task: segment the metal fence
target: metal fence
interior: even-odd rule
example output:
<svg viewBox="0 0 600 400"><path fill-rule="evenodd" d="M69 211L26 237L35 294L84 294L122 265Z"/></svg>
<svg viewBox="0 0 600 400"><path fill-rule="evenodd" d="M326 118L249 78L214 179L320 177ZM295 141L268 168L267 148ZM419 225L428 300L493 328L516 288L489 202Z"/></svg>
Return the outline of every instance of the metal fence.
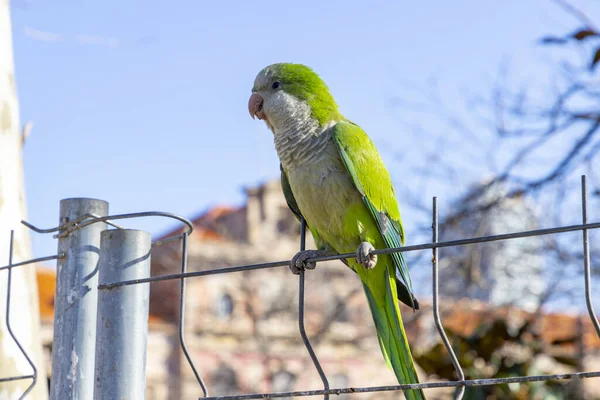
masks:
<svg viewBox="0 0 600 400"><path fill-rule="evenodd" d="M52 363L51 400L87 399L144 398L145 386L145 367L149 297L149 283L167 280L181 280L178 329L180 346L206 400L236 400L323 395L326 400L332 394L363 393L449 387L456 387L455 398L461 399L467 386L475 386L600 377L600 371L580 372L565 374L465 380L463 371L444 331L439 311L438 248L458 246L577 231L581 231L584 260L585 299L588 312L596 332L600 338L600 325L594 311L591 294L590 257L588 230L600 228L600 222L588 223L586 179L582 175L581 186L582 224L449 241L438 241L438 221L437 198L433 198L432 242L398 248L374 250L372 255L432 249L432 271L433 315L437 330L456 370L459 380L372 387L331 388L304 327L304 299L305 271L299 274L298 326L300 335L323 384L323 389L287 392L247 394L212 397L187 348L184 333L186 279L210 275L288 266L289 260L283 261L187 272L187 241L193 227L190 221L174 214L162 212L144 212L108 216L108 203L100 200L78 198L61 200L60 226L42 230L23 220L22 223L37 233L54 233L58 241L58 254L16 263L12 263L13 237L11 232L9 264L0 268L8 272L8 284L6 296L6 325L11 336L33 369L31 375L0 377L0 383L18 380L32 380L31 384L21 398L25 398L38 379L36 367L11 329L11 273L13 268L44 261L57 260L57 278ZM124 228L113 221L142 217L165 217L180 221L186 226L182 233L151 243L148 232ZM180 273L150 277L150 248L176 240L181 241L182 260ZM317 262L353 258L355 253L318 257L308 260ZM305 249L305 226L302 222L300 251Z"/></svg>

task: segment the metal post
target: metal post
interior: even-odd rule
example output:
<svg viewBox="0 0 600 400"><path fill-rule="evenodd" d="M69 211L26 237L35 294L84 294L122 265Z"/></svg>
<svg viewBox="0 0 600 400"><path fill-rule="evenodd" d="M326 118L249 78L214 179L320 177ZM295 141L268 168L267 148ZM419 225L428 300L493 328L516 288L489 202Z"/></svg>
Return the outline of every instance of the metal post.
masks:
<svg viewBox="0 0 600 400"><path fill-rule="evenodd" d="M97 296L97 269L101 232L106 229L106 223L96 223L60 236L58 244L58 254L64 254L65 258L59 258L57 262L57 274L55 298L55 312L52 359L51 400L93 400L93 384ZM63 226L91 214L102 216L108 216L108 203L102 200L82 198L71 198L60 201L60 220L59 225Z"/></svg>
<svg viewBox="0 0 600 400"><path fill-rule="evenodd" d="M149 282L140 284L100 290L98 301L95 380L94 400L135 399L145 399L146 355L149 307ZM123 229L102 231L99 270L99 279L101 284L127 280L149 278L150 272L151 234L138 230Z"/></svg>

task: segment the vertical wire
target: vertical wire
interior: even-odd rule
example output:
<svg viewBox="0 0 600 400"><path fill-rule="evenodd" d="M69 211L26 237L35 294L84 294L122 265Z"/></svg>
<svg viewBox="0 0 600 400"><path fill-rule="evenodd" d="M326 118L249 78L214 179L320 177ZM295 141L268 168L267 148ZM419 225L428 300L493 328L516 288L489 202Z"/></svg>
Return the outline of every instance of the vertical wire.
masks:
<svg viewBox="0 0 600 400"><path fill-rule="evenodd" d="M32 390L35 385L37 381L37 369L32 361L18 340L11 327L10 322L10 305L11 297L12 275L13 254L14 240L14 230L11 230L10 236L9 255L9 263L7 285L6 314L6 323L7 329L10 335L32 368L33 370L33 379L31 385L27 389L20 397L19 399L24 399L28 393Z"/></svg>
<svg viewBox="0 0 600 400"><path fill-rule="evenodd" d="M460 381L466 380L465 379L464 373L448 339L445 332L441 321L439 309L439 290L438 247L434 247L432 250L432 264L433 298L433 311L436 327L444 345L450 357ZM432 231L432 243L438 243L438 212L437 197L433 197L433 208L432 212L433 216ZM461 386L456 389L454 399L459 400L463 398L465 390L465 386Z"/></svg>
<svg viewBox="0 0 600 400"><path fill-rule="evenodd" d="M208 391L205 383L197 371L197 370L188 351L184 336L185 308L185 298L186 280L183 276L181 279L180 292L180 301L179 305L180 309L179 316L179 339L182 350L195 376L203 391L204 397L208 397ZM182 238L182 259L181 270L182 274L185 274L187 269L187 244L188 232L184 232Z"/></svg>
<svg viewBox="0 0 600 400"><path fill-rule="evenodd" d="M326 376L314 351L305 330L304 319L304 299L305 277L305 271L301 269L299 277L299 310L298 317L299 329L303 342L322 381L325 390L329 390L329 383ZM303 217L301 223L300 252L305 250L306 223ZM329 398L329 394L325 394L323 399L328 400Z"/></svg>
<svg viewBox="0 0 600 400"><path fill-rule="evenodd" d="M594 310L591 294L591 282L589 236L587 228L582 230L583 241L584 263L585 296L588 313L598 336L600 337L600 325ZM581 179L582 201L582 216L583 224L587 224L587 193L586 176L582 175Z"/></svg>

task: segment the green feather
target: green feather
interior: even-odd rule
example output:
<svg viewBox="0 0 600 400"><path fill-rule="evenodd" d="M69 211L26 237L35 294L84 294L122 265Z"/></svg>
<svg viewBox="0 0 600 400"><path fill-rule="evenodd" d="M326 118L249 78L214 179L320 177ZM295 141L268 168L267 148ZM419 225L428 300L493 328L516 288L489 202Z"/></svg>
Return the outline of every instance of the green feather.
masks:
<svg viewBox="0 0 600 400"><path fill-rule="evenodd" d="M394 371L399 382L404 383L419 383L418 377L412 361L412 357L409 345L407 341L406 336L397 303L394 298L395 288L395 280L390 278L386 270L385 305L378 305L369 287L365 283L363 286L375 323L380 346L385 359L387 363ZM422 390L408 390L403 392L408 400L424 400L425 396Z"/></svg>

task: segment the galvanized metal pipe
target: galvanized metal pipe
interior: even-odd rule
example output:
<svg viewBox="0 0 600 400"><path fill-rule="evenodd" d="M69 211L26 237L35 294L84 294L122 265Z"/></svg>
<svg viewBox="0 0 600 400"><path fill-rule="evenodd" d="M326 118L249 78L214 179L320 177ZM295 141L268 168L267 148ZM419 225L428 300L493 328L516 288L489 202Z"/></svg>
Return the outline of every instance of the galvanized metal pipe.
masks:
<svg viewBox="0 0 600 400"><path fill-rule="evenodd" d="M93 400L93 387L96 321L97 291L98 276L97 271L101 232L106 229L106 223L100 222L74 231L58 240L58 254L64 254L64 258L57 258L57 275L55 297L55 312L53 342L51 392L50 399L55 400ZM102 216L108 215L108 203L99 199L71 198L60 201L60 226L71 223L90 213Z"/></svg>
<svg viewBox="0 0 600 400"><path fill-rule="evenodd" d="M149 308L149 282L138 285L122 287L100 291L98 298L95 380L94 400L135 399L145 399L146 356ZM123 229L102 231L99 270L99 279L100 283L146 278L150 276L151 234L138 230Z"/></svg>

